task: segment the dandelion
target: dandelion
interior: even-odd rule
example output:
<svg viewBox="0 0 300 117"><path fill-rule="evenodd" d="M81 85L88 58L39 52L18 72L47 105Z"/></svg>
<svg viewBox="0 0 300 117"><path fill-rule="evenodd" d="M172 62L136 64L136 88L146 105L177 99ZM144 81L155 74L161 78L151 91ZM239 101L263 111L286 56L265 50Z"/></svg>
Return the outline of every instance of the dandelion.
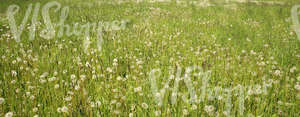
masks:
<svg viewBox="0 0 300 117"><path fill-rule="evenodd" d="M122 77L118 76L117 79L118 81L122 80Z"/></svg>
<svg viewBox="0 0 300 117"><path fill-rule="evenodd" d="M145 103L143 103L141 104L142 108L147 109L148 109L148 105Z"/></svg>
<svg viewBox="0 0 300 117"><path fill-rule="evenodd" d="M133 113L129 113L129 117L133 117Z"/></svg>
<svg viewBox="0 0 300 117"><path fill-rule="evenodd" d="M120 113L120 111L118 110L114 110L114 113L117 115L121 114Z"/></svg>
<svg viewBox="0 0 300 117"><path fill-rule="evenodd" d="M196 110L197 108L197 107L194 103L191 108L192 110Z"/></svg>
<svg viewBox="0 0 300 117"><path fill-rule="evenodd" d="M0 97L0 104L3 104L5 100L4 98Z"/></svg>
<svg viewBox="0 0 300 117"><path fill-rule="evenodd" d="M60 106L58 109L57 107L57 112L60 113L62 112Z"/></svg>
<svg viewBox="0 0 300 117"><path fill-rule="evenodd" d="M79 90L80 88L79 84L78 86L77 84L75 87L75 90Z"/></svg>
<svg viewBox="0 0 300 117"><path fill-rule="evenodd" d="M108 67L106 70L107 71L111 73L114 71L112 69Z"/></svg>
<svg viewBox="0 0 300 117"><path fill-rule="evenodd" d="M212 113L214 110L215 109L214 106L210 105L204 107L204 111L208 113Z"/></svg>
<svg viewBox="0 0 300 117"><path fill-rule="evenodd" d="M13 112L9 112L5 114L5 117L12 117L13 116Z"/></svg>
<svg viewBox="0 0 300 117"><path fill-rule="evenodd" d="M155 116L160 116L161 115L161 111L159 110L157 111L155 111Z"/></svg>
<svg viewBox="0 0 300 117"><path fill-rule="evenodd" d="M73 98L69 96L69 97L64 98L65 101L71 101L72 99Z"/></svg>
<svg viewBox="0 0 300 117"><path fill-rule="evenodd" d="M44 72L40 77L41 79L47 77L48 76L48 72Z"/></svg>
<svg viewBox="0 0 300 117"><path fill-rule="evenodd" d="M300 89L300 85L298 84L296 84L294 88L299 91Z"/></svg>
<svg viewBox="0 0 300 117"><path fill-rule="evenodd" d="M140 87L136 87L138 88L134 88L134 92L139 92L143 89Z"/></svg>
<svg viewBox="0 0 300 117"><path fill-rule="evenodd" d="M280 70L275 70L274 75L278 76L282 73L281 72Z"/></svg>
<svg viewBox="0 0 300 117"><path fill-rule="evenodd" d="M131 111L135 110L135 105L133 103L131 106Z"/></svg>
<svg viewBox="0 0 300 117"><path fill-rule="evenodd" d="M56 89L60 88L59 87L59 84L57 84L53 87Z"/></svg>
<svg viewBox="0 0 300 117"><path fill-rule="evenodd" d="M183 115L188 115L189 113L187 109L183 109L183 111L182 109Z"/></svg>
<svg viewBox="0 0 300 117"><path fill-rule="evenodd" d="M292 74L297 68L295 66L291 68L290 71Z"/></svg>
<svg viewBox="0 0 300 117"><path fill-rule="evenodd" d="M65 106L64 105L61 109L61 112L66 113L68 112L68 108Z"/></svg>
<svg viewBox="0 0 300 117"><path fill-rule="evenodd" d="M110 104L115 104L117 101L118 100L112 100Z"/></svg>
<svg viewBox="0 0 300 117"><path fill-rule="evenodd" d="M38 110L38 108L36 107L35 108L34 107L32 111L34 112L37 112Z"/></svg>
<svg viewBox="0 0 300 117"><path fill-rule="evenodd" d="M12 76L14 76L14 78L17 74L18 73L14 70L11 71Z"/></svg>
<svg viewBox="0 0 300 117"><path fill-rule="evenodd" d="M72 74L71 76L71 80L74 80L76 77L76 75Z"/></svg>
<svg viewBox="0 0 300 117"><path fill-rule="evenodd" d="M53 78L49 78L48 81L51 82L56 80L56 77L51 77Z"/></svg>
<svg viewBox="0 0 300 117"><path fill-rule="evenodd" d="M96 103L95 103L97 107L100 107L101 106L101 102L100 101L96 101Z"/></svg>

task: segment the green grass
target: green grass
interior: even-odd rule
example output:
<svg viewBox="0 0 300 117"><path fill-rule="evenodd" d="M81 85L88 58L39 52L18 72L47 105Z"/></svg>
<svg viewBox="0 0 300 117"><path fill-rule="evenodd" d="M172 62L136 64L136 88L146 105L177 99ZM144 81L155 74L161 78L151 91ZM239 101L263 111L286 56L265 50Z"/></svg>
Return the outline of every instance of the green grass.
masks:
<svg viewBox="0 0 300 117"><path fill-rule="evenodd" d="M126 116L132 115L138 117L153 116L160 110L162 117L185 116L225 116L227 100L225 96L221 99L209 99L210 92L205 92L205 100L192 103L186 103L181 98L184 93L188 94L188 89L183 80L179 82L178 96L176 105L171 104L172 87L174 87L174 79L170 83L170 90L166 91L162 107L158 105L152 93L149 72L154 69L162 69L162 74L157 80L159 89L163 87L170 75L177 75L170 68L174 69L183 68L182 76L187 67L196 65L202 67L204 71L211 71L208 89L219 87L226 89L232 87L243 86L245 100L244 105L245 111L240 115L239 110L239 94L236 90L230 99L232 104L230 116L279 116L299 116L300 91L295 88L300 85L300 42L291 27L292 23L290 19L292 6L300 3L296 1L286 0L275 0L287 3L283 5L227 4L219 4L209 7L200 7L192 4L182 5L171 2L166 3L130 2L119 4L102 0L98 1L71 0L67 1L59 0L62 6L70 6L69 16L65 23L71 25L76 22L83 24L91 22L122 20L126 18L130 21L124 30L103 32L103 38L102 51L97 51L97 38L95 34L91 35L91 46L88 53L84 52L83 45L84 35L74 36L66 36L49 40L44 39L38 36L32 42L28 38L29 30L24 30L20 44L11 38L8 22L5 18L6 11L9 5L16 4L20 6L20 12L15 16L18 24L22 21L28 4L40 2L42 6L49 0L0 0L0 38L0 96L4 101L0 106L0 117L9 112L13 112L15 116ZM204 84L200 77L192 77L193 86L199 99L202 92L201 88ZM264 82L272 85L263 93L249 94L249 91L258 90L255 85L264 86ZM58 22L60 13L50 12L52 22ZM64 113L56 110L64 106L68 107L68 112ZM213 112L206 112L204 108L210 105L214 107ZM41 28L45 27L40 13L39 20L42 24ZM133 90L139 87L143 88L138 93ZM143 102L149 105L147 109L142 107ZM280 75L276 75L275 71L280 71ZM290 71L294 67L298 68L294 71ZM49 75L41 77L45 72ZM14 77L13 72L18 72ZM73 74L77 77L72 79ZM101 103L98 107L96 102ZM54 76L56 80L51 81ZM266 65L261 65L262 61Z"/></svg>

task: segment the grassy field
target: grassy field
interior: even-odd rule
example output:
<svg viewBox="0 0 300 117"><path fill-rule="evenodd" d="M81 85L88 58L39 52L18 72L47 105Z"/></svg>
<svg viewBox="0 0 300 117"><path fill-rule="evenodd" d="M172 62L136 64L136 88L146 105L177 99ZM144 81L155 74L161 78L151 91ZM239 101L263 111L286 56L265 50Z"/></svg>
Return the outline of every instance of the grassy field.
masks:
<svg viewBox="0 0 300 117"><path fill-rule="evenodd" d="M97 34L91 32L89 36L90 41L86 41L87 35L65 35L47 40L38 35L45 26L41 11L44 5L50 2L50 0L0 0L0 116L22 116L27 117L48 116L52 117L61 116L95 116L106 117L113 116L146 117L151 116L173 117L182 116L201 117L212 116L271 117L300 117L300 41L292 28L291 8L295 5L300 4L297 0L272 0L281 3L265 2L270 0L258 0L258 2L240 2L243 0L216 1L204 2L200 0L192 3L187 0L164 2L142 0L141 2L116 0L56 0L63 7L67 6L70 8L65 24L69 24L72 28L76 22L81 25L96 22L126 21L125 27L120 30L103 29L101 50L99 50ZM14 38L10 28L9 21L6 17L8 7L14 4L20 7L19 11L15 16L17 25L21 24L29 4L34 6L39 2L41 7L37 18L39 24L36 29L36 36L34 40L29 39L32 14L29 19L18 43ZM199 66L201 70L196 70L192 73L207 73L206 77L202 75L192 75L187 81L185 76L190 66ZM51 22L56 23L60 22L61 9L56 13L52 7L50 11ZM160 76L156 75L156 83L151 75L151 71L160 69ZM195 91L195 101L187 100L192 98L191 92ZM156 84L161 93L156 93ZM57 26L54 31L59 32Z"/></svg>

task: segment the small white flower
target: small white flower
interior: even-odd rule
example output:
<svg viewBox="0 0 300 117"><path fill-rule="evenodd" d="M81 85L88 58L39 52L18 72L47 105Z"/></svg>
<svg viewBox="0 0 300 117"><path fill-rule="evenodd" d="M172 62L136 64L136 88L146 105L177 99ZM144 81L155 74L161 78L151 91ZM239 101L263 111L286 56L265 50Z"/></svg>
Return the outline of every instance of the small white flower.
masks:
<svg viewBox="0 0 300 117"><path fill-rule="evenodd" d="M34 112L37 112L38 110L38 108L36 107L35 108L34 107L32 111Z"/></svg>
<svg viewBox="0 0 300 117"><path fill-rule="evenodd" d="M5 99L1 97L0 98L0 104L4 103Z"/></svg>
<svg viewBox="0 0 300 117"><path fill-rule="evenodd" d="M192 110L196 110L197 108L197 107L194 103L191 108Z"/></svg>
<svg viewBox="0 0 300 117"><path fill-rule="evenodd" d="M274 75L278 76L282 73L281 72L280 70L275 70Z"/></svg>
<svg viewBox="0 0 300 117"><path fill-rule="evenodd" d="M67 113L68 112L68 108L65 106L64 105L61 109L61 112Z"/></svg>
<svg viewBox="0 0 300 117"><path fill-rule="evenodd" d="M60 106L58 109L57 107L57 112L60 113L62 112Z"/></svg>
<svg viewBox="0 0 300 117"><path fill-rule="evenodd" d="M183 109L182 113L183 111L183 115L188 115L189 113L187 109Z"/></svg>
<svg viewBox="0 0 300 117"><path fill-rule="evenodd" d="M300 74L297 78L298 81L300 81Z"/></svg>
<svg viewBox="0 0 300 117"><path fill-rule="evenodd" d="M296 84L294 88L297 90L300 90L300 85L298 84Z"/></svg>
<svg viewBox="0 0 300 117"><path fill-rule="evenodd" d="M297 68L295 66L291 68L290 71L292 74Z"/></svg>
<svg viewBox="0 0 300 117"><path fill-rule="evenodd" d="M134 88L134 92L139 92L143 89L140 87L136 87L138 88Z"/></svg>
<svg viewBox="0 0 300 117"><path fill-rule="evenodd" d="M120 111L118 110L114 110L114 113L117 115L121 114L120 113Z"/></svg>
<svg viewBox="0 0 300 117"><path fill-rule="evenodd" d="M208 113L212 113L214 110L215 109L214 106L210 105L206 106L205 105L204 110Z"/></svg>
<svg viewBox="0 0 300 117"><path fill-rule="evenodd" d="M143 103L141 104L142 108L147 109L148 109L148 105L145 103Z"/></svg>
<svg viewBox="0 0 300 117"><path fill-rule="evenodd" d="M64 98L65 101L71 101L72 99L73 98L69 96L69 97Z"/></svg>
<svg viewBox="0 0 300 117"><path fill-rule="evenodd" d="M44 78L48 76L48 72L44 72L40 77L40 78Z"/></svg>
<svg viewBox="0 0 300 117"><path fill-rule="evenodd" d="M56 89L60 88L59 87L59 84L57 84L53 87Z"/></svg>
<svg viewBox="0 0 300 117"><path fill-rule="evenodd" d="M133 113L131 113L130 112L129 117L133 117Z"/></svg>
<svg viewBox="0 0 300 117"><path fill-rule="evenodd" d="M157 111L155 111L155 116L160 116L161 115L161 111L159 110Z"/></svg>
<svg viewBox="0 0 300 117"><path fill-rule="evenodd" d="M14 70L11 71L12 76L17 76L17 72Z"/></svg>
<svg viewBox="0 0 300 117"><path fill-rule="evenodd" d="M5 114L5 117L12 117L13 116L13 112L9 112Z"/></svg>
<svg viewBox="0 0 300 117"><path fill-rule="evenodd" d="M118 81L122 80L122 77L118 76L117 79Z"/></svg>

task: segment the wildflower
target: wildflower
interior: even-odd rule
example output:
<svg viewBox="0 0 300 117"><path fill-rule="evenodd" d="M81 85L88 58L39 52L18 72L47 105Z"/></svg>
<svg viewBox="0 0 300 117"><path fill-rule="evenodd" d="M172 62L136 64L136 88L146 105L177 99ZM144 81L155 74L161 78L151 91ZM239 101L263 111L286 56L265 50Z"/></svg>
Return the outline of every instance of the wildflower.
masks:
<svg viewBox="0 0 300 117"><path fill-rule="evenodd" d="M53 78L49 78L48 81L51 82L56 80L56 77L51 77Z"/></svg>
<svg viewBox="0 0 300 117"><path fill-rule="evenodd" d="M133 113L131 113L130 112L129 117L133 117Z"/></svg>
<svg viewBox="0 0 300 117"><path fill-rule="evenodd" d="M297 68L295 66L291 68L290 71L292 74Z"/></svg>
<svg viewBox="0 0 300 117"><path fill-rule="evenodd" d="M5 117L12 117L13 116L13 112L9 112L5 114Z"/></svg>
<svg viewBox="0 0 300 117"><path fill-rule="evenodd" d="M43 79L41 79L39 80L41 84L43 84L47 82L47 80Z"/></svg>
<svg viewBox="0 0 300 117"><path fill-rule="evenodd" d="M159 110L157 111L155 111L155 116L160 116L161 115L161 111Z"/></svg>
<svg viewBox="0 0 300 117"><path fill-rule="evenodd" d="M34 98L36 97L32 95L30 98L32 100L36 99Z"/></svg>
<svg viewBox="0 0 300 117"><path fill-rule="evenodd" d="M11 84L15 84L16 82L16 80L12 80L11 83Z"/></svg>
<svg viewBox="0 0 300 117"><path fill-rule="evenodd" d="M135 110L135 105L133 103L131 106L131 111Z"/></svg>
<svg viewBox="0 0 300 117"><path fill-rule="evenodd" d="M1 97L0 100L0 104L4 103L5 99Z"/></svg>
<svg viewBox="0 0 300 117"><path fill-rule="evenodd" d="M100 101L96 101L96 103L95 103L97 107L101 106L101 102Z"/></svg>
<svg viewBox="0 0 300 117"><path fill-rule="evenodd" d="M69 96L69 97L64 98L65 101L71 101L72 97Z"/></svg>
<svg viewBox="0 0 300 117"><path fill-rule="evenodd" d="M134 88L134 92L139 92L143 89L140 87L136 87L138 88Z"/></svg>
<svg viewBox="0 0 300 117"><path fill-rule="evenodd" d="M61 107L57 108L57 112L60 113L61 113L61 108L59 108Z"/></svg>
<svg viewBox="0 0 300 117"><path fill-rule="evenodd" d="M61 112L67 113L68 112L68 108L65 106L64 105L61 109Z"/></svg>
<svg viewBox="0 0 300 117"><path fill-rule="evenodd" d="M60 88L59 87L59 84L57 84L53 87L56 89Z"/></svg>
<svg viewBox="0 0 300 117"><path fill-rule="evenodd" d="M86 75L80 75L81 80L84 81L86 79Z"/></svg>
<svg viewBox="0 0 300 117"><path fill-rule="evenodd" d="M78 86L77 84L75 87L75 90L79 90L80 88L79 84Z"/></svg>
<svg viewBox="0 0 300 117"><path fill-rule="evenodd" d="M262 93L261 86L259 85L255 85L255 88L254 93L257 94L261 94Z"/></svg>
<svg viewBox="0 0 300 117"><path fill-rule="evenodd" d="M118 76L117 79L118 81L122 80L122 77Z"/></svg>
<svg viewBox="0 0 300 117"><path fill-rule="evenodd" d="M111 104L115 104L117 101L118 100L113 100L112 99Z"/></svg>
<svg viewBox="0 0 300 117"><path fill-rule="evenodd" d="M297 90L300 90L300 85L298 84L296 84L294 88Z"/></svg>
<svg viewBox="0 0 300 117"><path fill-rule="evenodd" d="M196 110L197 108L197 106L193 104L191 108L193 109L191 110Z"/></svg>
<svg viewBox="0 0 300 117"><path fill-rule="evenodd" d="M113 72L111 68L108 67L106 70L111 73Z"/></svg>
<svg viewBox="0 0 300 117"><path fill-rule="evenodd" d="M32 111L34 112L37 112L38 110L38 108L36 107L35 108L34 107Z"/></svg>
<svg viewBox="0 0 300 117"><path fill-rule="evenodd" d="M187 109L183 109L182 113L183 111L183 115L188 115L189 113Z"/></svg>
<svg viewBox="0 0 300 117"><path fill-rule="evenodd" d="M44 72L40 77L40 78L44 78L48 76L48 72Z"/></svg>
<svg viewBox="0 0 300 117"><path fill-rule="evenodd" d="M211 105L207 105L209 106L205 106L204 109L207 113L212 113L214 111L214 107Z"/></svg>
<svg viewBox="0 0 300 117"><path fill-rule="evenodd" d="M148 105L146 103L142 103L141 107L142 105L142 108L147 109L148 109Z"/></svg>
<svg viewBox="0 0 300 117"><path fill-rule="evenodd" d="M53 75L56 76L58 75L58 72L56 70Z"/></svg>
<svg viewBox="0 0 300 117"><path fill-rule="evenodd" d="M71 76L71 80L74 80L76 77L73 73Z"/></svg>
<svg viewBox="0 0 300 117"><path fill-rule="evenodd" d="M121 114L120 113L120 111L118 110L116 110L113 112L117 115Z"/></svg>
<svg viewBox="0 0 300 117"><path fill-rule="evenodd" d="M274 75L278 76L282 73L281 72L280 70L275 70Z"/></svg>
<svg viewBox="0 0 300 117"><path fill-rule="evenodd" d="M14 70L11 71L12 76L16 76L17 74L18 73Z"/></svg>

